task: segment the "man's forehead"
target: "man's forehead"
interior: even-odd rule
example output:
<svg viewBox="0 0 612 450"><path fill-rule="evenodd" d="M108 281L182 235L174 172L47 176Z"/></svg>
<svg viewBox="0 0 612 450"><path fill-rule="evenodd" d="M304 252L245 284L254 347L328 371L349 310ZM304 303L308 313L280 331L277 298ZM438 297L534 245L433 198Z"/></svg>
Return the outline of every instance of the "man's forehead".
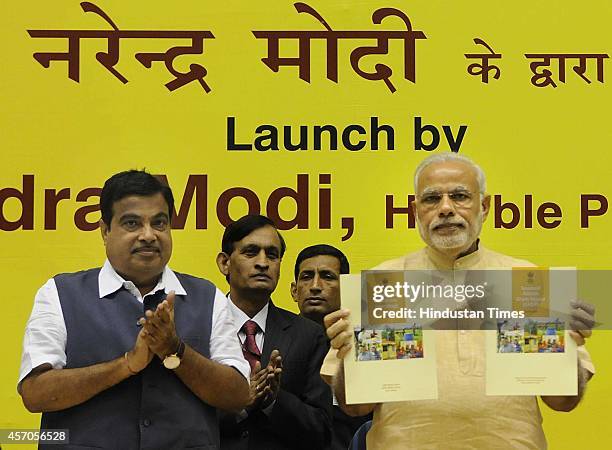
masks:
<svg viewBox="0 0 612 450"><path fill-rule="evenodd" d="M334 256L330 255L317 255L306 259L301 262L299 268L299 272L306 271L315 271L328 270L336 272L340 272L340 262L338 258Z"/></svg>
<svg viewBox="0 0 612 450"><path fill-rule="evenodd" d="M462 161L445 161L443 162L433 163L422 170L417 181L417 188L419 192L427 190L436 190L442 188L449 190L459 189L463 188L469 190L478 189L478 177L477 172L474 167Z"/></svg>
<svg viewBox="0 0 612 450"><path fill-rule="evenodd" d="M268 225L254 230L236 243L241 247L253 245L263 248L275 247L280 250L281 246L280 238L277 231L274 227Z"/></svg>
<svg viewBox="0 0 612 450"><path fill-rule="evenodd" d="M161 193L158 193L150 196L130 195L114 202L112 206L114 214L122 216L127 214L134 215L157 215L161 213L168 215L169 206Z"/></svg>

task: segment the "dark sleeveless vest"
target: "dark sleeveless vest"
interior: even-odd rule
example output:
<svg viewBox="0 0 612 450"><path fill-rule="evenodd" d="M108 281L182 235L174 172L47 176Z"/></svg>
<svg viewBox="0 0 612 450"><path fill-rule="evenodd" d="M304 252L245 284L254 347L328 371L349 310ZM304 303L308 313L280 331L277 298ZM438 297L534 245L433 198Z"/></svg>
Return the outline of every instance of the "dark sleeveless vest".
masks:
<svg viewBox="0 0 612 450"><path fill-rule="evenodd" d="M69 429L69 445L64 447L57 445L47 446L51 450L97 448L124 450L137 449L217 449L219 445L218 423L215 409L198 399L171 370L164 368L159 358L154 357L151 363L141 372L100 393L82 404L61 411L42 413L41 429ZM75 273L57 275L55 279L67 332L66 354L67 358L66 368L80 368L115 359L133 348L139 329L137 321L143 315L143 308L153 308L166 296L162 291L146 297L144 306L124 288L99 299L98 276L100 268ZM187 275L175 273L187 293L186 297L177 295L175 302L175 321L177 333L189 346L206 357L210 356L209 344L212 325L212 315L215 292L215 286L208 281Z"/></svg>

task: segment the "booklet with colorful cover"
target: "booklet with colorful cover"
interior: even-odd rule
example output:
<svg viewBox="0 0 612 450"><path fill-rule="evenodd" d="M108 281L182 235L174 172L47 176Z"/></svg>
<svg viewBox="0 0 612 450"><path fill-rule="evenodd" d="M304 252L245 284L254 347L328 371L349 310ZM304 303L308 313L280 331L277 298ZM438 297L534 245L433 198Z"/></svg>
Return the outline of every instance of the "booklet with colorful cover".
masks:
<svg viewBox="0 0 612 450"><path fill-rule="evenodd" d="M388 402L414 400L436 399L438 395L437 386L435 332L401 319L402 324L390 324L375 326L362 327L362 314L362 277L358 275L341 275L341 289L342 307L351 310L351 323L355 326L353 348L344 359L347 404ZM397 276L404 276L403 272L398 272Z"/></svg>
<svg viewBox="0 0 612 450"><path fill-rule="evenodd" d="M486 348L486 395L577 395L577 361L576 344L569 334L570 301L575 300L577 295L576 273L574 269L529 267L530 268L514 268L502 277L496 276L497 291L510 294L505 297L507 310L517 311L519 318L497 320L497 330L487 331Z"/></svg>

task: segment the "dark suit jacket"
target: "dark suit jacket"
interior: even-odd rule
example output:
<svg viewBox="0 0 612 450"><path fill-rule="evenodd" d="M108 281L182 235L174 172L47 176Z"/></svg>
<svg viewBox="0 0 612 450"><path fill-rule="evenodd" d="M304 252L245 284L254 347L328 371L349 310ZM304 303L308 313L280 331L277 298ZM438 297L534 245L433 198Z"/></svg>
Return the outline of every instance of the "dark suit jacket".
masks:
<svg viewBox="0 0 612 450"><path fill-rule="evenodd" d="M231 415L222 417L221 424L221 450L244 450L248 449L275 450L323 450L329 446L331 438L331 419L332 395L330 389L321 378L319 372L328 347L327 339L321 327L313 322L286 310L278 308L270 302L261 361L263 367L268 363L272 350L278 349L282 357L283 370L281 380L281 387L274 405L267 414L262 411L254 411L245 419L238 422L236 416Z"/></svg>
<svg viewBox="0 0 612 450"><path fill-rule="evenodd" d="M352 417L343 412L339 406L333 406L332 415L332 441L329 447L330 450L347 450L355 434L362 424L374 418L372 413L362 416ZM329 350L330 345L328 340L327 343L327 347Z"/></svg>
<svg viewBox="0 0 612 450"><path fill-rule="evenodd" d="M362 424L372 419L372 413L365 416L352 417L343 412L339 406L333 406L333 430L332 443L329 450L347 450L356 432Z"/></svg>

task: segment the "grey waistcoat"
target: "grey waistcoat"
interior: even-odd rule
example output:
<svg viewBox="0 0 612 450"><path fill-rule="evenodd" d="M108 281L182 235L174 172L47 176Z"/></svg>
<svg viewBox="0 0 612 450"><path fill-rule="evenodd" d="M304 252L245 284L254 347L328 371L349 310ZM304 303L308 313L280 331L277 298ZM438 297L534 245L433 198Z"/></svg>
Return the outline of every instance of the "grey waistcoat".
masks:
<svg viewBox="0 0 612 450"><path fill-rule="evenodd" d="M171 370L164 368L159 359L155 356L151 363L141 372L100 393L82 404L64 410L42 414L41 429L69 429L70 444L64 448L71 449L98 448L128 450L133 449L217 449L219 445L219 433L215 409L198 399ZM98 280L99 268L76 273L56 275L55 279L67 332L67 369L85 367L120 357L133 348L138 332L137 320L143 316L143 305L131 294L123 288L103 298L99 298ZM206 357L210 356L209 346L215 288L213 284L205 280L177 273L177 277L187 293L186 297L177 295L175 303L175 321L177 333L189 346ZM145 298L145 308L150 301L159 302L165 295L162 290L158 294ZM49 449L58 450L62 446L50 445Z"/></svg>

